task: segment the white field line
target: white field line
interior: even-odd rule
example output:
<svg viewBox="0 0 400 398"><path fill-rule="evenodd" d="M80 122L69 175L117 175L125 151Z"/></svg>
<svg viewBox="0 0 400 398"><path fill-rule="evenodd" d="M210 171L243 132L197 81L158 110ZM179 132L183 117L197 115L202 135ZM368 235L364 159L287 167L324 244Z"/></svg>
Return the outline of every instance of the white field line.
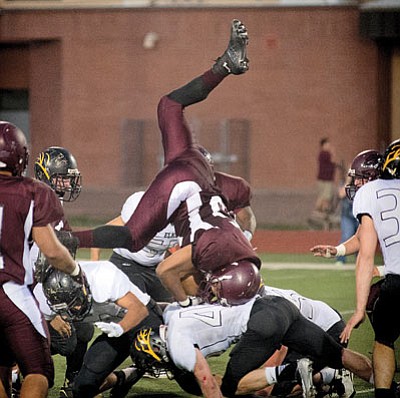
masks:
<svg viewBox="0 0 400 398"><path fill-rule="evenodd" d="M337 265L330 263L276 263L262 262L262 268L265 269L275 270L286 269L294 269L327 270L334 270L341 271L346 270L346 271L350 270L355 271L355 264Z"/></svg>

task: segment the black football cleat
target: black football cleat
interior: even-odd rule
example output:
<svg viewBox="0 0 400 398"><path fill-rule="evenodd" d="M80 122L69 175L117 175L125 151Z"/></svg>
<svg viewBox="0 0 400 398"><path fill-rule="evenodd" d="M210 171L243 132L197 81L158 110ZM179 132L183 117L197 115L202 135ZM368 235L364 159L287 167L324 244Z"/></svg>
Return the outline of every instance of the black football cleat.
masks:
<svg viewBox="0 0 400 398"><path fill-rule="evenodd" d="M234 19L231 24L231 33L228 47L221 57L219 57L214 65L213 69L220 73L227 74L232 74L236 75L245 73L249 68L247 54L247 47L249 39L248 36L247 29L241 21Z"/></svg>

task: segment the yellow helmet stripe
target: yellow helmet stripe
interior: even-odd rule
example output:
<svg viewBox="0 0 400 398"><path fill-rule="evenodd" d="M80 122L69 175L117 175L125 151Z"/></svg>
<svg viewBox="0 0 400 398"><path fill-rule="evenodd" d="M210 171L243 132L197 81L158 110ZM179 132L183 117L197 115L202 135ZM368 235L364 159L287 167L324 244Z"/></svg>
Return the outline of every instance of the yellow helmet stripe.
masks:
<svg viewBox="0 0 400 398"><path fill-rule="evenodd" d="M137 351L141 351L148 354L158 361L161 361L161 359L154 351L151 346L150 341L150 336L152 329L150 328L151 329L146 329L142 330L139 332L135 341L135 347Z"/></svg>
<svg viewBox="0 0 400 398"><path fill-rule="evenodd" d="M39 166L47 178L48 179L50 179L50 176L45 166L44 167L44 163L49 162L50 158L49 154L47 153L41 152L43 153L40 153L35 163L35 164ZM45 157L47 158L45 161Z"/></svg>

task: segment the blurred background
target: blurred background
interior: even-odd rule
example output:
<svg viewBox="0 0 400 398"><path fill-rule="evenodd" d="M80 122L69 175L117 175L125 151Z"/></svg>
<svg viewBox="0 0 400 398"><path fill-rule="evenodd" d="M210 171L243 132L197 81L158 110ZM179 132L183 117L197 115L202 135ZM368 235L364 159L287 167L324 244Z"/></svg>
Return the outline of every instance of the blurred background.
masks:
<svg viewBox="0 0 400 398"><path fill-rule="evenodd" d="M74 154L83 177L83 191L78 201L64 206L68 217L107 220L117 215L126 197L134 191L145 188L162 165L162 147L156 119L156 107L160 97L204 72L225 49L229 38L230 21L236 17L246 24L250 39L248 51L250 70L243 76L231 76L203 102L186 109L186 115L198 141L212 152L218 170L242 176L252 184L254 196L252 204L260 228L309 228L336 229L338 224L310 225L309 218L315 205L319 146L321 138L328 137L334 147L337 166L335 180L338 185L343 182L350 162L357 153L365 149L383 150L390 141L400 137L400 1L282 0L49 0L0 0L0 118L13 122L22 128L29 137L31 152L29 172L32 176L34 159L41 150L52 145L64 146Z"/></svg>

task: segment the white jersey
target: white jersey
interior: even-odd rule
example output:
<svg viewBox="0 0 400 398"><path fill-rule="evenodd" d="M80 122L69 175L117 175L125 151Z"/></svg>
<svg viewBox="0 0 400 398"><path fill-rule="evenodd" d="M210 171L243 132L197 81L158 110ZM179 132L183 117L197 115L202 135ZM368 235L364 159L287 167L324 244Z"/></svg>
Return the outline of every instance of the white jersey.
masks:
<svg viewBox="0 0 400 398"><path fill-rule="evenodd" d="M182 308L176 303L168 305L164 312L164 323L168 325L167 334L167 343L168 351L175 365L193 373L196 361L196 347L200 350L204 357L220 355L239 339L242 334L246 331L249 318L255 299L253 299L243 305L228 307L216 305L203 304L186 308Z"/></svg>
<svg viewBox="0 0 400 398"><path fill-rule="evenodd" d="M144 248L137 252L130 252L129 250L121 248L114 249L114 252L121 256L134 261L144 266L156 266L163 260L166 250L179 244L179 240L176 235L175 229L172 224L168 224L162 231L158 232ZM121 211L121 217L124 223L128 221L134 212L145 192L141 191L133 194L125 202Z"/></svg>
<svg viewBox="0 0 400 398"><path fill-rule="evenodd" d="M93 302L90 313L85 318L85 322L92 322L103 321L105 322L118 321L124 317L125 309L115 304L116 301L124 296L130 291L146 306L150 300L150 296L143 292L130 281L128 277L113 264L108 261L89 261L87 262L81 262L80 265L86 276L92 296ZM39 306L46 319L50 320L56 315L49 307L43 292L42 285L38 283L34 290L34 294L39 303Z"/></svg>
<svg viewBox="0 0 400 398"><path fill-rule="evenodd" d="M281 289L269 286L265 286L261 296L279 296L284 298L293 303L299 310L303 316L326 331L330 329L331 327L342 319L340 315L331 307L327 304L321 301L308 298L302 296L295 291L291 290Z"/></svg>
<svg viewBox="0 0 400 398"><path fill-rule="evenodd" d="M389 180L377 179L362 186L357 192L354 200L353 209L353 213L355 217L365 214L371 215L378 237L385 264L385 274L396 274L400 275L400 180Z"/></svg>

